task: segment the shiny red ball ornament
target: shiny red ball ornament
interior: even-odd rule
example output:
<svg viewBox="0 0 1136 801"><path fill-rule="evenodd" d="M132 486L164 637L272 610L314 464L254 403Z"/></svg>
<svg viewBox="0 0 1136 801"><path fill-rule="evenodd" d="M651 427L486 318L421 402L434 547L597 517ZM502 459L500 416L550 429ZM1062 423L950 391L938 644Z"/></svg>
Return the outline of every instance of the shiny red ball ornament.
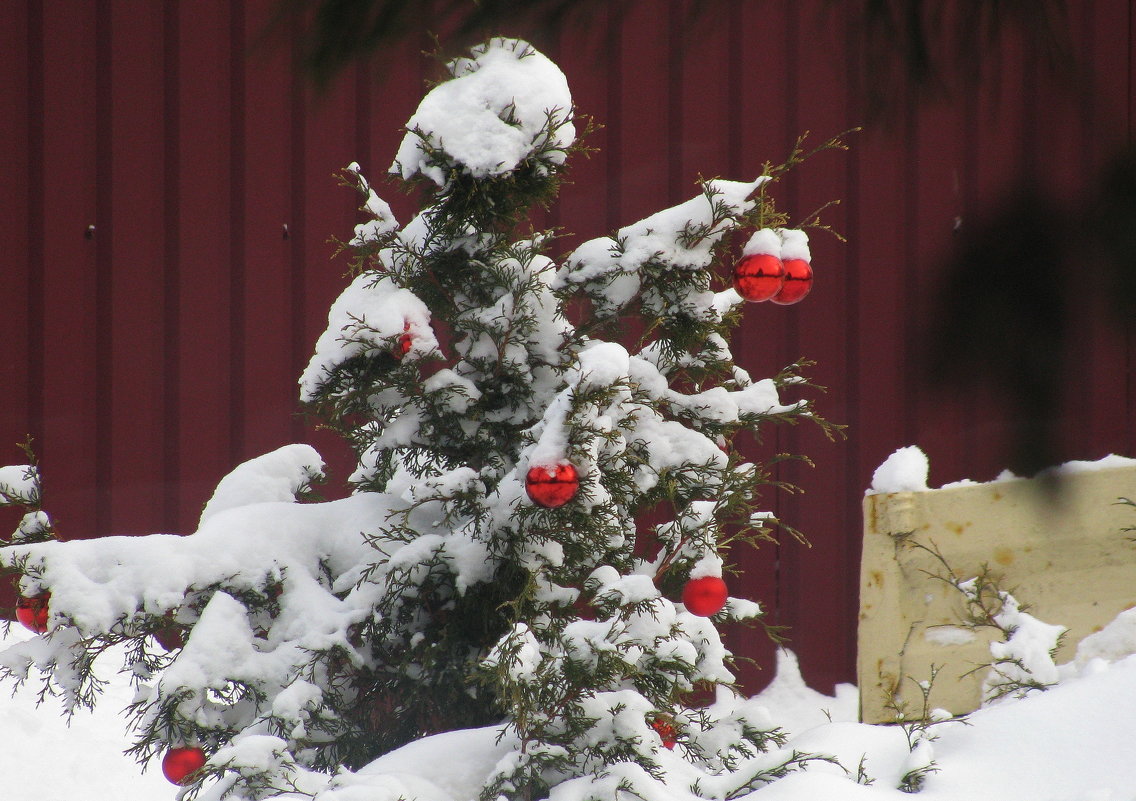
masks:
<svg viewBox="0 0 1136 801"><path fill-rule="evenodd" d="M193 782L191 776L201 769L207 760L204 752L200 747L186 746L171 748L165 755L162 762L163 774L171 783L184 786Z"/></svg>
<svg viewBox="0 0 1136 801"><path fill-rule="evenodd" d="M779 293L784 285L785 268L780 259L774 255L758 253L745 256L736 263L733 273L733 286L740 296L747 301L754 302L769 300Z"/></svg>
<svg viewBox="0 0 1136 801"><path fill-rule="evenodd" d="M16 618L24 627L38 634L45 633L48 629L49 603L50 593L45 592L33 597L18 597L16 604Z"/></svg>
<svg viewBox="0 0 1136 801"><path fill-rule="evenodd" d="M571 463L564 462L553 466L533 466L527 473L525 485L528 496L536 504L545 508L558 508L569 502L577 493L579 486L577 470Z"/></svg>
<svg viewBox="0 0 1136 801"><path fill-rule="evenodd" d="M673 725L667 720L660 718L656 718L649 723L653 729L658 733L664 747L669 750L673 750L677 743L677 734Z"/></svg>
<svg viewBox="0 0 1136 801"><path fill-rule="evenodd" d="M682 599L687 611L697 616L708 617L714 615L724 607L728 598L728 592L726 584L719 576L704 576L687 581L683 589Z"/></svg>
<svg viewBox="0 0 1136 801"><path fill-rule="evenodd" d="M413 338L409 332L410 326L408 321L404 323L404 332L400 337L394 349L393 354L397 359L402 359L411 349L413 342Z"/></svg>
<svg viewBox="0 0 1136 801"><path fill-rule="evenodd" d="M784 281L781 289L770 299L773 303L781 305L790 305L799 302L810 292L813 282L813 271L809 262L802 259L786 259L783 263L785 271Z"/></svg>

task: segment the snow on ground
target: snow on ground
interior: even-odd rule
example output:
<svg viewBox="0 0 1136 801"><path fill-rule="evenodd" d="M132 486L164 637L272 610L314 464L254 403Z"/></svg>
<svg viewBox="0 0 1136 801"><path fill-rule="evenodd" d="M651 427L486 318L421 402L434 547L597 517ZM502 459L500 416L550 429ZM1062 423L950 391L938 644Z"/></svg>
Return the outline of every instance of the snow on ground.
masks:
<svg viewBox="0 0 1136 801"><path fill-rule="evenodd" d="M95 711L80 710L67 727L58 699L49 698L37 709L35 705L38 686L27 684L12 695L10 682L0 686L0 799L7 801L157 801L174 798L174 787L163 777L159 764L142 773L133 759L122 753L130 743L124 731L124 709L133 698L133 691L125 677L114 676L106 689L103 701ZM33 636L14 623L5 639L0 625L0 647ZM121 655L112 655L107 664L122 665Z"/></svg>
<svg viewBox="0 0 1136 801"><path fill-rule="evenodd" d="M1131 733L1136 727L1136 658L1111 651L1107 659L1095 656L1062 667L1062 683L1046 692L1036 692L1023 699L1003 701L969 715L965 722L949 721L930 728L935 739L912 753L902 727L856 724L856 689L843 684L831 698L806 687L801 679L794 656L782 653L774 682L757 697L775 722L792 734L788 748L836 757L843 767L821 761L751 793L752 801L882 801L913 797L896 789L905 772L934 760L918 798L939 801L1136 801L1136 759L1132 758ZM110 676L104 701L95 712L79 711L68 728L52 699L36 710L33 686L0 698L0 799L19 801L157 801L176 798L176 788L166 782L156 764L143 774L132 760L120 753L127 743L121 711L133 694L124 677ZM351 777L360 790L384 774L423 801L467 801L507 744L495 744L496 730L486 729L450 733L420 741L381 758ZM1107 638L1114 645L1125 642L1135 626L1129 614ZM13 626L7 640L22 640L31 635ZM683 788L675 788L674 801L692 798ZM866 778L855 781L862 764Z"/></svg>

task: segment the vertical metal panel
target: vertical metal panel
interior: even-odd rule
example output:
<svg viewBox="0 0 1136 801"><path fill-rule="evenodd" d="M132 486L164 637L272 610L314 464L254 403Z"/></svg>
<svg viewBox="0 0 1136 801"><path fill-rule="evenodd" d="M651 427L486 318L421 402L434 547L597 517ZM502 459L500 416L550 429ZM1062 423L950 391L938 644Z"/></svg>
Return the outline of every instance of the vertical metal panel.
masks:
<svg viewBox="0 0 1136 801"><path fill-rule="evenodd" d="M1127 400L1126 404L1127 416L1127 440L1125 452L1129 454L1136 453L1136 315L1132 315L1128 320L1127 343ZM1136 13L1129 2L1128 7L1128 67L1127 126L1125 142L1130 148L1136 139L1136 120L1133 113L1136 108ZM1116 0L1119 5L1123 0Z"/></svg>
<svg viewBox="0 0 1136 801"><path fill-rule="evenodd" d="M290 126L291 116L290 96L292 79L290 53L275 40L264 40L261 35L275 5L268 0L247 4L243 22L246 51L243 56L243 120L243 227L238 236L244 241L244 284L238 302L242 304L246 335L241 348L245 376L238 407L244 422L242 459L277 448L292 440L292 417L295 410L296 379L288 335L293 326L289 253L295 224L291 216Z"/></svg>
<svg viewBox="0 0 1136 801"><path fill-rule="evenodd" d="M42 354L44 381L39 388L43 420L38 452L47 478L46 491L62 537L70 538L93 535L99 484L96 465L99 420L95 416L98 322L94 300L99 292L96 279L97 230L88 239L85 234L96 222L96 38L95 4L85 4L64 14L44 8L42 62L43 90L42 237L43 319L33 350Z"/></svg>
<svg viewBox="0 0 1136 801"><path fill-rule="evenodd" d="M230 111L231 27L228 2L205 0L192 4L178 4L179 62L178 100L180 121L178 163L179 272L178 307L167 312L178 315L178 414L177 422L180 464L178 522L192 524L219 477L231 468L231 430L229 417L233 412L231 354L233 347L231 281L232 200L229 183L232 140Z"/></svg>
<svg viewBox="0 0 1136 801"><path fill-rule="evenodd" d="M805 453L816 463L813 469L788 464L781 474L806 492L781 500L786 520L806 533L812 545L811 549L786 541L781 550L779 623L790 626L790 647L800 655L806 678L825 690L850 670L848 636L849 582L856 579L847 568L857 561L856 540L845 535L854 526L845 504L826 505L823 498L830 493L842 494L844 464L849 452L849 443L831 443L813 427L806 424L785 431L780 439L791 453ZM855 424L849 417L849 376L854 373L859 332L855 327L853 288L844 246L827 232L811 232L811 253L822 280L802 304L769 308L768 312L784 319L784 335L791 359L805 354L818 362L812 373L818 382L834 390L817 403L823 414L836 422ZM813 131L819 140L847 128L849 113L844 82L843 18L839 15L799 6L787 69L797 74L791 94L797 97L796 115L790 121L796 132ZM840 153L820 153L790 176L789 208L793 221L800 222L831 200L845 198L848 189L848 160ZM839 231L846 230L847 202L824 211L822 220Z"/></svg>
<svg viewBox="0 0 1136 801"><path fill-rule="evenodd" d="M29 61L31 19L26 6L12 4L12 15L0 32L0 71L6 77L0 83L0 141L6 144L0 151L0 238L6 244L1 271L3 278L0 312L0 385L6 388L3 402L0 406L0 435L7 437L0 449L6 456L17 457L10 445L25 436L30 399L25 387L28 365L29 338L27 310L31 278L24 264L29 255L31 190L30 179L33 168L29 146L32 138L42 138L42 131L32 130L30 108L32 104Z"/></svg>
<svg viewBox="0 0 1136 801"><path fill-rule="evenodd" d="M113 28L100 46L110 45L100 79L106 86L100 94L100 152L100 164L107 175L100 185L100 219L108 220L97 232L106 263L100 264L100 285L107 294L99 328L105 354L100 360L100 373L106 380L98 395L106 407L99 414L110 418L102 446L107 458L98 467L106 509L99 515L98 529L123 533L143 533L160 524L163 512L164 416L160 401L165 391L164 371L168 360L163 348L164 227L163 98L163 14L159 3L133 10L113 3L100 24Z"/></svg>
<svg viewBox="0 0 1136 801"><path fill-rule="evenodd" d="M92 520L95 530L107 530L110 525L110 511L112 503L110 478L113 474L112 445L115 435L113 405L113 344L115 278L112 248L114 241L113 205L115 190L113 178L114 153L112 145L113 110L111 97L113 40L109 0L98 0L95 9L95 185L96 192L95 221L97 230L95 236L94 312L96 321L94 332L95 346L93 411L94 415L94 465L97 484Z"/></svg>
<svg viewBox="0 0 1136 801"><path fill-rule="evenodd" d="M671 113L681 134L670 138L669 169L677 185L676 192L680 198L692 196L697 190L696 183L699 178L721 177L739 181L747 176L729 174L730 108L734 101L728 81L731 56L722 38L728 31L721 25L719 15L700 12L689 3L677 3L672 11L670 38L672 43L671 81L673 86Z"/></svg>
<svg viewBox="0 0 1136 801"><path fill-rule="evenodd" d="M1132 394L1132 320L1136 318L1136 308L1129 315L1127 333L1123 322L1109 314L1108 299L1098 296L1092 253L1077 254L1076 273L1068 277L1069 298L1080 301L1072 326L1076 350L1073 355L1076 371L1067 384L1070 415L1067 437L1087 450L1077 458L1101 456L1128 447L1127 454L1133 454L1136 398ZM1093 90L1074 93L1089 107L1079 126L1066 123L1071 141L1080 146L1080 153L1068 153L1064 159L1083 176L1077 193L1065 200L1077 216L1094 213L1084 193L1085 186L1097 187L1110 162L1131 145L1131 106L1133 91L1131 77L1117 67L1126 62L1131 70L1133 4L1120 0L1086 4L1083 21L1090 72L1086 82ZM1066 106L1070 115L1079 110L1073 101ZM1066 137L1051 137L1055 147Z"/></svg>
<svg viewBox="0 0 1136 801"><path fill-rule="evenodd" d="M179 433L181 412L180 397L181 362L178 356L181 344L180 298L182 229L180 211L181 171L181 53L180 14L176 4L168 2L162 4L163 22L161 37L163 55L162 68L162 179L164 191L162 201L162 323L153 333L161 342L162 350L166 357L163 372L163 388L160 400L163 439L162 443L161 496L162 512L159 520L153 521L156 528L169 532L180 531L181 470Z"/></svg>
<svg viewBox="0 0 1136 801"><path fill-rule="evenodd" d="M228 462L230 466L243 461L245 453L245 434L249 416L244 403L248 387L248 372L247 345L250 337L246 301L250 289L247 279L247 238L246 233L247 199L246 63L247 49L246 16L244 3L230 4L228 12L229 46L229 76L228 127L230 139L227 165L230 233L228 260L229 265L230 329L232 342L229 369L231 380L231 410L229 416L229 441Z"/></svg>
<svg viewBox="0 0 1136 801"><path fill-rule="evenodd" d="M719 49L726 57L726 68L716 76L708 74L685 90L696 98L701 81L720 81L726 76L727 98L716 117L702 120L699 128L718 131L726 146L727 178L749 181L761 174L764 162L777 163L785 158L790 144L786 141L787 87L783 71L769 67L785 63L788 54L785 31L788 3L731 4L727 19L719 19L715 26L726 24L726 38L706 36L705 47ZM755 378L773 374L789 360L780 331L784 323L770 304L748 304L743 310L743 322L731 344L736 358ZM733 594L761 602L771 623L778 623L780 546L765 541L756 548L736 548L729 556L743 572L731 582ZM746 629L727 631L727 642L735 653L754 661L739 665L739 676L746 687L761 686L773 677L774 645L761 630ZM775 435L762 444L745 441L734 444L748 459L762 459L778 448ZM760 494L761 506L779 515L781 493L767 489ZM753 32L760 29L771 33L756 41ZM772 189L774 197L784 198L783 186ZM689 169L709 171L691 159ZM738 238L738 246L744 243L745 235ZM722 265L726 272L732 265Z"/></svg>
<svg viewBox="0 0 1136 801"><path fill-rule="evenodd" d="M102 0L62 15L36 2L21 4L0 37L0 103L4 177L2 230L19 275L7 277L0 379L28 387L0 410L0 433L8 444L35 434L46 475L48 505L67 537L149 530L191 530L214 483L238 461L295 439L314 441L328 455L342 446L295 418L297 377L345 280L327 238L350 236L357 198L331 174L356 159L378 185L422 90L421 42L410 41L386 58L378 78L360 66L318 98L292 72L287 31L276 41L259 38L275 2L156 4L131 12ZM767 496L771 508L814 540L811 551L791 542L736 556L748 572L736 591L764 602L789 632L810 680L822 689L850 678L860 494L876 465L897 447L917 442L931 455L933 483L990 476L1005 456L995 448L1010 422L993 398L949 396L922 383L919 371L927 321L957 216L967 224L1031 163L1075 201L1111 153L1131 136L1133 14L1126 0L1101 0L1074 8L1074 33L1094 68L1079 96L1053 84L1015 49L1005 56L1001 79L971 97L907 113L852 139L852 153L819 155L772 190L797 219L830 198L843 201L824 218L850 236L845 246L819 232L813 237L817 287L800 307L751 306L734 345L740 361L756 376L768 375L800 355L819 361L813 375L832 390L819 404L826 417L849 425L849 443L832 445L806 431L775 431L763 445L740 443L747 455L764 459L777 450L801 450L817 460L817 470L779 472L807 489L804 497ZM737 3L690 18L690 0L601 10L590 26L564 30L552 49L569 77L578 107L606 127L592 140L602 151L576 164L553 222L577 234L565 249L690 196L697 173L745 179L783 158L796 135L809 128L815 141L861 122L852 11L830 3ZM1084 392L1069 422L1075 457L1136 449L1135 332L1120 336L1091 310L1076 360ZM769 666L769 650L759 636L732 636L738 651ZM389 197L404 223L413 211L412 198Z"/></svg>
<svg viewBox="0 0 1136 801"><path fill-rule="evenodd" d="M912 145L913 170L906 178L914 184L909 195L913 212L905 223L912 227L911 260L908 265L912 273L907 289L912 350L909 355L907 382L916 424L913 441L901 444L917 444L931 455L931 482L939 484L962 477L966 470L959 438L970 424L958 398L938 389L932 390L927 385L923 368L929 333L926 327L934 312L933 297L942 279L941 265L953 244L953 231L959 218L965 226L967 218L963 210L963 193L958 184L970 174L965 151L965 136L960 134L961 119L957 110L946 106L933 106L925 109L917 116ZM865 387L860 391L869 392L875 388Z"/></svg>
<svg viewBox="0 0 1136 801"><path fill-rule="evenodd" d="M619 103L621 127L610 131L608 140L609 158L614 159L621 172L618 225L627 225L654 212L665 202L676 203L682 198L672 194L671 176L659 167L667 163L669 140L681 135L681 131L671 129L673 122L668 112L671 94L681 88L669 85L670 75L667 56L670 4L636 4L628 7L622 26L620 46L623 54Z"/></svg>
<svg viewBox="0 0 1136 801"><path fill-rule="evenodd" d="M6 144L0 151L0 238L5 244L4 254L0 260L0 387L4 387L4 397L0 405L0 451L6 463L22 460L22 455L14 445L28 435L32 399L30 390L31 302L33 279L25 265L31 262L32 207L40 205L32 191L31 177L34 169L30 145L33 140L42 145L42 131L30 121L42 114L31 114L31 107L42 105L42 86L40 77L33 98L30 50L38 45L39 36L32 37L32 17L27 4L12 3L5 25L0 31L0 73L6 77L0 83L0 141ZM15 528L20 518L19 510L0 510L0 532L6 533ZM0 607L10 606L13 600L11 590L6 581L0 584Z"/></svg>
<svg viewBox="0 0 1136 801"><path fill-rule="evenodd" d="M584 35L571 29L563 34L558 63L568 80L578 113L591 118L599 126L583 144L596 150L587 156L578 156L570 163L567 182L563 186L549 223L563 227L567 238L560 243L560 250L569 250L590 239L607 234L625 223L619 220L618 200L621 184L618 170L613 169L620 108L622 79L620 50L615 45L621 32L617 13L609 7L598 14L590 31Z"/></svg>
<svg viewBox="0 0 1136 801"><path fill-rule="evenodd" d="M425 70L438 68L434 61L422 55L427 43L410 36L393 51L380 54L372 61L362 65L362 69L372 75L369 85L370 95L366 98L367 140L357 142L355 159L379 194L390 204L398 220L405 225L417 210L412 198L401 192L395 191L386 178L404 133L402 128L416 109L423 92ZM352 196L349 201L356 204L357 198Z"/></svg>
<svg viewBox="0 0 1136 801"><path fill-rule="evenodd" d="M982 217L1001 210L1002 204L1026 177L1027 168L1034 163L1025 133L1030 107L1033 76L1024 44L1018 36L1005 36L995 62L997 70L986 83L988 90L979 94L973 127L966 128L965 156L955 167L956 180L971 183L972 205L967 209L970 226L981 224ZM1011 410L1000 395L985 386L956 398L960 424L954 432L961 464L975 477L992 478L1004 466L1005 446L1016 421L1010 418ZM966 320L958 320L957 326L966 326Z"/></svg>
<svg viewBox="0 0 1136 801"><path fill-rule="evenodd" d="M327 310L346 284L343 277L349 266L345 258L332 258L337 248L329 236L348 237L351 233L359 199L351 190L340 185L336 177L344 167L360 158L355 139L356 98L350 72L324 93L313 96L305 85L298 87L305 95L295 108L303 117L293 123L294 135L302 136L306 144L294 169L303 171L302 197L293 197L294 208L300 215L295 222L301 230L301 240L293 242L295 265L292 371L296 377L307 362L317 338L326 326ZM292 436L298 441L309 441L328 458L343 465L347 451L341 439L326 431L314 431L297 416ZM294 409L296 393L293 389L291 396Z"/></svg>

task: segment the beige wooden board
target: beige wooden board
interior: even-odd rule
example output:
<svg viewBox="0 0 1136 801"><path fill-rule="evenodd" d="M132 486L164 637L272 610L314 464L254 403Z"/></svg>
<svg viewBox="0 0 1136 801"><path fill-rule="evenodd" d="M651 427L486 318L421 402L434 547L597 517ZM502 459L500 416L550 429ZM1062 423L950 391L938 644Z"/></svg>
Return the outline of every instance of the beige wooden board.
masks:
<svg viewBox="0 0 1136 801"><path fill-rule="evenodd" d="M876 723L896 720L891 701L898 689L899 700L918 713L923 701L915 682L929 680L933 664L940 669L931 689L930 705L961 715L979 707L984 669L970 672L989 661L989 634L958 627L966 608L961 594L939 578L947 572L933 554L919 545L937 549L960 580L977 575L985 563L1000 578L999 587L1011 592L1037 618L1069 628L1057 656L1058 664L1071 660L1081 639L1106 625L1120 612L1136 605L1136 533L1123 530L1136 524L1136 509L1116 503L1121 496L1136 499L1136 466L1076 472L1062 477L1058 496L1046 495L1037 481L1019 479L925 491L866 495L863 506L865 523L858 644L858 673L863 721Z"/></svg>

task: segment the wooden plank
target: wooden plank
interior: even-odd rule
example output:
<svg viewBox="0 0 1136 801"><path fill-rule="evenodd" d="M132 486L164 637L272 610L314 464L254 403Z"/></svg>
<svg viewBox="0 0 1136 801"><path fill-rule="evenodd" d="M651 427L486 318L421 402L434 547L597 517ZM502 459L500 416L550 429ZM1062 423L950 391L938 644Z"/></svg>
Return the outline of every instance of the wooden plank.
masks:
<svg viewBox="0 0 1136 801"><path fill-rule="evenodd" d="M112 6L113 48L109 75L111 99L110 180L113 187L109 208L112 274L102 279L109 282L109 320L99 327L107 329L110 364L105 366L109 375L109 475L100 478L110 482L105 533L139 533L161 530L163 519L164 412L156 399L164 396L164 368L167 360L162 339L164 263L163 208L163 97L162 8L157 4L140 9Z"/></svg>
<svg viewBox="0 0 1136 801"><path fill-rule="evenodd" d="M67 15L43 14L43 42L42 57L43 93L42 126L43 326L32 334L42 346L43 378L41 389L43 420L39 454L45 477L45 501L63 538L87 537L94 533L91 511L96 508L98 475L93 455L97 452L99 420L96 415L97 364L96 359L96 231L89 239L84 234L96 221L96 173L95 43L96 5L86 4Z"/></svg>
<svg viewBox="0 0 1136 801"><path fill-rule="evenodd" d="M917 712L922 704L912 682L930 680L933 665L939 669L931 688L930 705L961 715L979 707L986 670L973 670L990 662L991 629L967 629L965 601L944 579L969 580L989 568L999 589L1009 592L1041 622L1069 627L1055 658L1058 663L1071 662L1082 639L1111 622L1116 615L1136 604L1136 591L1130 581L1136 557L1122 530L1131 523L1131 510L1113 503L1136 480L1136 467L1117 466L1066 475L1059 504L1033 482L1021 479L929 491L868 495L864 501L865 541L861 580L862 592L858 683L862 692L862 717L866 723L892 722L896 717L889 706L895 695L906 700L908 709Z"/></svg>

